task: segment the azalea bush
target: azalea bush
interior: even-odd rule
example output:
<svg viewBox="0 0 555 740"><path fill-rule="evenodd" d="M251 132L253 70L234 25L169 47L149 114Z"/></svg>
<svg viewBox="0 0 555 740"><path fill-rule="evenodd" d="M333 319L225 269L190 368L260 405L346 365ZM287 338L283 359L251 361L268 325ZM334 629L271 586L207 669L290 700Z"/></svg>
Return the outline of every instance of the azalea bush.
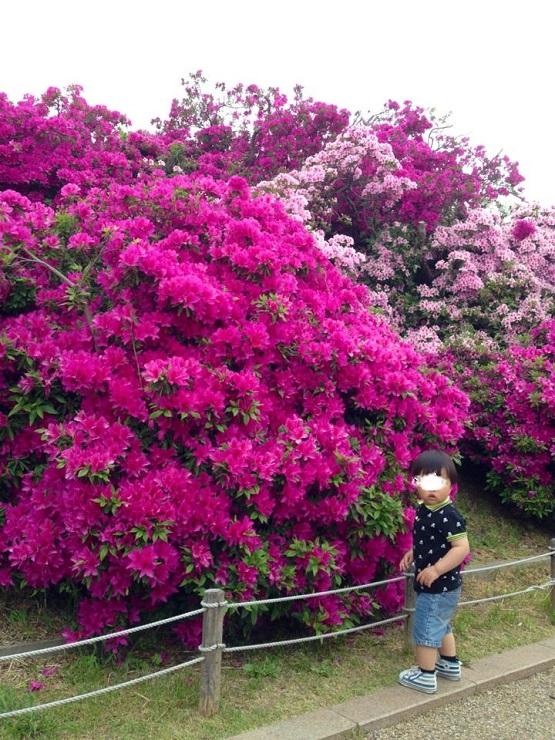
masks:
<svg viewBox="0 0 555 740"><path fill-rule="evenodd" d="M318 250L310 233L269 196L253 198L243 178L224 181L177 176L93 190L83 198L77 186L65 185L57 211L7 189L0 197L5 290L1 328L2 412L2 584L73 590L80 600L78 635L88 635L119 623L129 623L171 599L200 594L205 587L222 586L233 600L362 583L393 572L407 540L406 469L416 451L432 444L453 448L462 433L468 399L369 311L368 290L345 279ZM402 596L398 584L373 594L325 597L291 607L301 622L321 629L399 607Z"/></svg>
<svg viewBox="0 0 555 740"><path fill-rule="evenodd" d="M527 411L515 427L509 422L497 427L496 435L488 433L501 406L511 407L515 397L512 385L527 368L516 359L521 347L525 355L532 347L541 355L545 352L538 327L554 315L554 210L533 205L493 206L498 196L517 192L522 179L515 164L500 156L488 162L482 147L471 150L465 142L456 144L440 132L437 150L421 134L433 126L420 109L389 104L397 117L397 128L377 117L370 128L356 127L346 130L317 154L308 158L301 169L281 174L257 187L280 198L290 214L308 226L321 249L342 271L371 289L372 310L387 317L390 325L472 397L471 422L467 427L462 448L470 458L478 458L489 467L488 484L505 500L528 515L542 517L550 513L553 507L536 494L538 480L514 475L526 466L527 452L543 450L535 459L536 472L540 468L544 499L552 500L553 473L552 452L544 437L551 428L550 409L519 394L519 401ZM497 363L514 365L512 382L499 387ZM491 374L478 371L487 355ZM452 354L465 356L463 364L453 360ZM548 362L544 372L549 378L552 368ZM535 442L516 442L523 436Z"/></svg>
<svg viewBox="0 0 555 740"><path fill-rule="evenodd" d="M492 203L499 195L516 194L522 178L516 166L506 158L488 159L482 147L471 148L465 140L458 143L440 132L434 134L434 124L424 116L422 109L389 103L389 116L394 115L394 123L383 123L384 116L378 117L367 127L356 125L346 129L314 155L307 158L301 168L278 174L272 180L259 183L257 187L280 198L292 216L299 219L311 230L323 252L341 269L355 279L368 285L376 294L376 301L400 330L411 324L410 312L419 311L412 323L422 327L425 323L419 308L425 308L426 288L435 286L441 259L446 260L474 230L480 239L483 226L479 220L495 220L496 212L479 207L485 202ZM449 229L453 231L449 239L436 235ZM423 135L429 128L432 132L426 140Z"/></svg>
<svg viewBox="0 0 555 740"><path fill-rule="evenodd" d="M484 348L481 352L461 345L442 355L440 364L468 393L471 400L470 421L471 429L462 446L467 457L485 467L488 485L497 492L510 509L524 515L539 518L552 517L555 511L554 483L555 397L555 322L551 319L532 331L531 342L513 345L503 352Z"/></svg>
<svg viewBox="0 0 555 740"><path fill-rule="evenodd" d="M435 110L427 111L407 100L402 105L390 100L382 112L368 118L362 117L360 122L374 131L380 141L391 145L395 157L401 164L400 175L410 178L418 187L406 193L398 208L397 219L401 223L414 225L423 222L429 232L439 225L447 225L465 217L471 209L495 202L499 197L521 192L519 186L524 179L518 169L518 163L513 162L507 155L498 154L492 157L482 145L473 146L468 137L457 137L450 134L449 116L438 117Z"/></svg>
<svg viewBox="0 0 555 740"><path fill-rule="evenodd" d="M160 154L160 147L149 144L148 137L136 133L128 143L123 133L130 122L124 115L101 106L90 106L82 96L82 87L72 86L64 93L53 86L38 100L30 95L13 105L5 93L0 93L0 189L15 189L35 200L55 199L64 185L70 183L86 188L94 186L104 187L113 182L126 182L133 179L142 166L148 166L138 145L144 139L143 153Z"/></svg>
<svg viewBox="0 0 555 740"><path fill-rule="evenodd" d="M413 292L386 288L391 320L406 338L468 393L471 400L470 420L461 447L462 453L487 467L487 484L511 507L528 516L543 518L555 512L553 446L555 438L549 389L554 381L550 327L554 312L555 266L554 209L520 206L504 216L490 209L473 209L466 219L450 226L438 227L423 250L429 267L427 280L418 284ZM402 241L396 255L402 269Z"/></svg>
<svg viewBox="0 0 555 740"><path fill-rule="evenodd" d="M213 91L200 70L182 81L184 97L172 101L168 119L155 119L153 123L166 152L165 170L168 174L197 171L218 178L240 175L252 184L300 166L307 157L315 154L347 128L350 121L349 111L304 97L302 85L295 86L292 101L276 87L265 89L253 84L246 86L240 83L230 88L220 81Z"/></svg>
<svg viewBox="0 0 555 740"><path fill-rule="evenodd" d="M308 156L318 151L349 125L349 111L303 97L303 87L296 86L292 101L276 88L262 89L255 85L238 85L228 91L223 83L217 83L217 94L207 91L206 79L198 72L183 81L185 98L173 101L167 120L155 119L155 133L131 130L131 120L120 112L88 104L79 85L72 85L65 92L52 86L38 99L29 95L14 105L4 93L0 93L0 189L14 189L34 199L56 201L62 187L70 182L84 188L105 187L114 182L125 183L153 173L169 176L196 171L224 180L237 173L253 183L299 165Z"/></svg>

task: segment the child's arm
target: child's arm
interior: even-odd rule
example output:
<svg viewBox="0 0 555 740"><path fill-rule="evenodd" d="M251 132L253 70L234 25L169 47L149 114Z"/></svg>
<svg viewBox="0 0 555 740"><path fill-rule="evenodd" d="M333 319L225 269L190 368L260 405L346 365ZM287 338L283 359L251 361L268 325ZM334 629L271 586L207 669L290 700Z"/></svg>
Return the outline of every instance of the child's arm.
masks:
<svg viewBox="0 0 555 740"><path fill-rule="evenodd" d="M411 549L404 555L399 564L400 570L405 571L409 570L414 562L414 558L413 549Z"/></svg>
<svg viewBox="0 0 555 740"><path fill-rule="evenodd" d="M460 565L470 552L469 543L466 535L450 542L451 547L448 552L433 565L426 568L419 573L416 579L423 586L430 587L437 578Z"/></svg>

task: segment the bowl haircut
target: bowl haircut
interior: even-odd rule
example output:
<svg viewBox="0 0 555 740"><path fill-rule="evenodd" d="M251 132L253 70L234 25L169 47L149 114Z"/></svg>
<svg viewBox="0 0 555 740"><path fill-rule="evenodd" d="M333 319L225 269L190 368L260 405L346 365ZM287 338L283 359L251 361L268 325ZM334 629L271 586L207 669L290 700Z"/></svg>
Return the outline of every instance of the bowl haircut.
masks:
<svg viewBox="0 0 555 740"><path fill-rule="evenodd" d="M457 483L458 477L454 462L448 454L438 450L433 449L422 452L411 464L410 472L412 477L434 473L448 478L453 486Z"/></svg>

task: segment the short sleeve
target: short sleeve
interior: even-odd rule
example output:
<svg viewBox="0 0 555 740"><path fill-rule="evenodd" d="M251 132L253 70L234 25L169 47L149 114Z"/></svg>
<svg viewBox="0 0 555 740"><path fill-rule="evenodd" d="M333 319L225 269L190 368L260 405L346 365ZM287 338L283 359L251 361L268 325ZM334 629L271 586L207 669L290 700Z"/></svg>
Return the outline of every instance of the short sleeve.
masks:
<svg viewBox="0 0 555 740"><path fill-rule="evenodd" d="M463 515L452 506L446 508L446 510L442 512L440 527L442 533L445 537L447 541L452 542L463 537L467 536L466 521Z"/></svg>

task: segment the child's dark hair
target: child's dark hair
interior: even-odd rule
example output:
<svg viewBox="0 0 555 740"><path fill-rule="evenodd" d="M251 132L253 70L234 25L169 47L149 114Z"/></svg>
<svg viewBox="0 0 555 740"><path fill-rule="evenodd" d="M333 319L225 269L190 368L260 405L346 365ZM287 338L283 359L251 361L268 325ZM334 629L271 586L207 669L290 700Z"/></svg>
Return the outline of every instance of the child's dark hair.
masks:
<svg viewBox="0 0 555 740"><path fill-rule="evenodd" d="M457 483L458 477L454 462L448 454L434 449L423 452L412 462L410 471L412 476L424 475L432 473L440 474L444 473L453 485Z"/></svg>

